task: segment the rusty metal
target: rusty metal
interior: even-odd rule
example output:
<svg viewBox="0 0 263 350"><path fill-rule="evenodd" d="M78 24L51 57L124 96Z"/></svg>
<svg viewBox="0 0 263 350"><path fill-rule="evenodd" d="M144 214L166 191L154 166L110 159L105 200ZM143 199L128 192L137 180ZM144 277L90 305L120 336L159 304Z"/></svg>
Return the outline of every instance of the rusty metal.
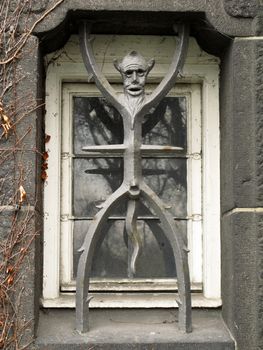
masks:
<svg viewBox="0 0 263 350"><path fill-rule="evenodd" d="M150 96L146 96L144 89L147 77L154 64L153 58L147 62L138 52L132 51L119 62L115 60L113 64L123 77L124 94L119 97L97 66L91 46L90 25L87 21L80 24L80 43L83 59L89 75L93 77L98 88L102 94L118 111L122 117L124 129L124 141L122 145L98 146L87 146L82 149L88 152L102 153L106 151L122 152L124 161L124 177L122 185L104 202L101 208L92 221L81 248L81 254L78 266L76 293L76 329L83 333L88 331L88 326L89 303L91 299L89 295L89 282L92 262L95 251L96 245L102 232L102 228L114 210L122 200L127 201L127 212L125 226L129 242L129 259L128 276L132 279L136 270L136 262L140 249L140 241L137 226L139 201L143 200L159 219L164 233L171 245L176 264L178 284L179 327L186 332L191 332L191 307L190 284L186 243L181 233L177 231L173 216L168 212L168 208L152 190L143 182L141 161L143 152L156 151L179 152L181 148L168 146L142 145L142 125L144 116L162 100L174 85L177 77L182 68L184 63L188 45L189 30L187 25L178 25L177 47L170 67L165 77Z"/></svg>

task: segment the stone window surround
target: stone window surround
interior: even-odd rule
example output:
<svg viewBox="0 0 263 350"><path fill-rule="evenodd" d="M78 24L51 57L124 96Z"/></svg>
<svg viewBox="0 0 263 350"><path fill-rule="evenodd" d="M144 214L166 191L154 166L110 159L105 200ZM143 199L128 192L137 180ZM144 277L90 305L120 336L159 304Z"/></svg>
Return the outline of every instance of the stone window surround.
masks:
<svg viewBox="0 0 263 350"><path fill-rule="evenodd" d="M199 212L202 197L204 221L202 229L198 220L189 223L189 230L195 229L194 237L189 239L193 247L189 250L195 251L194 256L190 255L189 263L195 279L203 282L203 293L193 294L193 306L217 307L221 305L220 294L220 236L219 199L219 154L218 77L218 59L201 51L195 41L191 38L188 57L183 73L183 84L177 86L194 100L194 106L189 107L192 117L189 123L189 146L190 153L195 153L201 147L203 156L203 175L201 180L200 160L191 157L188 162L189 172L188 178L189 188L190 214ZM63 278L70 281L70 261L64 259L63 250L67 254L71 254L71 222L64 213L70 213L68 193L71 193L68 177L64 178L71 160L65 157L60 161L60 144L62 139L61 134L61 124L66 136L64 144L68 146L70 138L68 121L70 117L66 112L71 109L67 101L69 95L65 92L70 88L74 91L73 85L66 85L62 88L62 82L85 81L87 75L80 56L78 38L72 36L70 40L57 54L59 58L48 66L46 92L46 132L52 137L46 147L49 154L48 180L44 188L44 225L45 229L44 238L44 270L43 297L42 302L45 307L59 307L59 304L71 307L75 304L72 296L60 294L60 285ZM105 46L104 40L110 40L107 44L107 56L102 56L102 49L96 44L96 54L99 65L102 61L106 72L111 81L118 81L118 76L112 64L112 55L118 48L122 51L125 45L132 46L127 40L135 40L136 44L140 41L143 48L143 37L114 37L113 48L110 48L111 37L98 36L97 41ZM156 68L149 78L151 84L160 79L169 65L169 53L156 58ZM198 116L202 109L202 116L202 146L197 145L195 133L199 128ZM161 36L160 42L166 42L165 47L169 47L173 41ZM62 223L58 220L60 209L57 205L62 197L61 207L63 218ZM63 164L63 185L60 184L60 177L56 176ZM151 50L155 50L159 37L152 38L153 42ZM195 236L199 237L200 231L203 230L202 244L198 239L192 242ZM99 305L95 297L90 306ZM64 240L60 239L60 228L64 233ZM49 54L45 61L52 60L53 54ZM81 86L75 88L79 93L83 90ZM63 108L59 102L60 95L63 101ZM62 272L57 264L61 264L64 268ZM151 304L147 298L145 308ZM163 302L159 300L156 305L161 306ZM190 188L195 188L194 196ZM113 300L113 304L117 305L117 300ZM169 305L168 298L164 305ZM102 305L110 302L104 300ZM62 118L60 110L64 110ZM198 256L199 251L203 258ZM192 128L191 123L196 123ZM201 196L201 186L203 190ZM164 46L161 51L165 50Z"/></svg>

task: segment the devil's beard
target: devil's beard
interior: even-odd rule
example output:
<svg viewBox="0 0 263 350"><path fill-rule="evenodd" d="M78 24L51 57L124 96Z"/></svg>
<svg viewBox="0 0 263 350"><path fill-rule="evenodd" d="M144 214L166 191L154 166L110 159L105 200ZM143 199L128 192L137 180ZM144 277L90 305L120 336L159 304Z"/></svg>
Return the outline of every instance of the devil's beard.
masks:
<svg viewBox="0 0 263 350"><path fill-rule="evenodd" d="M121 99L123 104L133 117L139 110L140 110L145 100L145 96L146 95L142 94L138 96L132 96L125 92Z"/></svg>

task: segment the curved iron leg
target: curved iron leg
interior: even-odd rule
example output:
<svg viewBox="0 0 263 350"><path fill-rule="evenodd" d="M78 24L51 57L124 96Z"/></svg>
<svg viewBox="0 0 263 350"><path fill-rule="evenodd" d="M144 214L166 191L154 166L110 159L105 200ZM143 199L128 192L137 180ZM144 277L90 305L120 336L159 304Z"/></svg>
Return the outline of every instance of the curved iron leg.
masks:
<svg viewBox="0 0 263 350"><path fill-rule="evenodd" d="M82 253L78 264L76 292L76 329L83 333L88 331L89 327L88 321L89 313L89 303L91 299L88 294L89 294L89 282L92 262L95 248L103 227L110 213L127 194L129 192L125 186L121 186L118 190L113 193L105 202L102 209L95 216L87 233L83 244L80 250Z"/></svg>
<svg viewBox="0 0 263 350"><path fill-rule="evenodd" d="M176 264L178 283L179 300L177 301L179 309L179 328L187 332L192 332L191 317L191 305L190 282L189 275L188 262L187 255L188 251L186 247L182 236L176 232L175 228L175 224L172 216L167 210L162 202L159 198L145 183L140 186L142 197L149 203L151 207L159 218L164 229L164 233L170 241L172 248Z"/></svg>
<svg viewBox="0 0 263 350"><path fill-rule="evenodd" d="M156 221L149 220L145 220L145 222L150 229L158 244L160 248L163 252L165 267L165 271L169 273L170 275L176 272L176 267L171 267L170 262L167 261L167 258L174 254L170 243L171 242L167 239L167 235L164 234L163 228L159 225L158 224L160 220ZM141 202L141 205L144 210L150 215L152 215L152 213L149 209L145 204ZM166 243L163 245L164 241Z"/></svg>
<svg viewBox="0 0 263 350"><path fill-rule="evenodd" d="M128 200L127 209L127 213L125 225L126 227L126 231L129 239L133 247L129 247L129 242L128 245L129 254L128 271L128 277L130 278L134 277L134 276L136 272L136 264L140 249L140 238L137 227L137 219L138 203L138 199L130 199ZM132 248L132 252L130 251Z"/></svg>

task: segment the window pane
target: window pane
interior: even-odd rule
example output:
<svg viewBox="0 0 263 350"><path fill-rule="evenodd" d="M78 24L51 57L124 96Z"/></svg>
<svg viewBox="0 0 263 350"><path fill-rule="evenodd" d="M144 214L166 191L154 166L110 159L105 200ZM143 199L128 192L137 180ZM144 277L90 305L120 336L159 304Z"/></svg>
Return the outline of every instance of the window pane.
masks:
<svg viewBox="0 0 263 350"><path fill-rule="evenodd" d="M77 217L85 217L95 215L99 210L99 206L121 185L123 177L122 163L122 159L114 158L100 158L90 159L82 158L73 160L73 215ZM142 162L144 180L164 202L164 204L171 207L170 211L173 216L184 217L187 215L187 192L186 169L186 159L143 159ZM126 211L126 203L124 203L112 214L119 215L124 215ZM142 210L139 215L143 215L146 213Z"/></svg>
<svg viewBox="0 0 263 350"><path fill-rule="evenodd" d="M111 220L105 225L103 233L102 241L99 242L94 256L92 270L92 276L94 277L125 278L127 274L127 267L128 251L123 239L123 221L115 221ZM75 221L74 226L73 246L74 248L73 271L74 277L76 277L77 267L80 254L77 251L81 246L89 227L90 221Z"/></svg>
<svg viewBox="0 0 263 350"><path fill-rule="evenodd" d="M96 145L119 144L123 143L123 123L120 114L101 97L73 97L73 104L74 136L74 153L79 154L83 153L82 148L88 145ZM186 97L165 97L145 118L142 129L143 141L144 144L160 145L168 145L182 147L186 151L187 139L187 122Z"/></svg>
<svg viewBox="0 0 263 350"><path fill-rule="evenodd" d="M100 158L90 159L82 158L73 160L73 215L78 217L85 216L92 216L100 210L97 206L99 206L121 185L123 176L122 163L123 165L122 159L114 158L105 158L107 159Z"/></svg>
<svg viewBox="0 0 263 350"><path fill-rule="evenodd" d="M121 185L123 178L123 160L116 158L75 158L73 162L73 213L75 217L92 217L98 212L101 204ZM118 113L101 98L97 97L74 97L74 154L83 154L82 147L89 145L105 145L123 142L123 132L122 121ZM149 208L147 203L140 201L138 226L140 234L141 252L138 258L136 278L176 278L176 268L170 245L166 239L155 213ZM160 158L144 158L142 162L143 179L161 199L167 207L171 207L170 211L172 215L179 217L185 217L187 213L186 159ZM92 270L92 277L111 278L127 278L128 256L128 241L125 229L125 218L127 210L127 201L125 201L110 215L111 219L107 221L95 255ZM145 119L143 126L143 142L147 144L180 146L186 150L186 97L166 97ZM90 221L85 219L81 221L76 220L74 224L74 254L73 273L75 278L79 255L78 250L87 232ZM186 221L175 221L176 228L186 237ZM146 217L155 217L155 219L146 219ZM117 221L111 218L118 216Z"/></svg>
<svg viewBox="0 0 263 350"><path fill-rule="evenodd" d="M175 263L170 245L164 235L160 225L157 220L148 220L146 221L138 220L138 230L140 235L141 247L141 251L138 258L137 267L135 278L176 278L176 272ZM124 220L109 220L105 226L103 231L102 238L98 245L93 261L92 272L92 277L111 278L128 278L127 272L128 262L128 250L127 245L128 243ZM74 224L74 234L73 245L74 249L73 270L73 276L76 277L77 267L80 254L77 250L80 248L88 229L90 221L76 221ZM174 221L175 227L178 233L186 237L186 221Z"/></svg>
<svg viewBox="0 0 263 350"><path fill-rule="evenodd" d="M143 136L143 143L145 144L168 145L180 147L184 148L186 151L187 145L187 115L186 102L187 102L185 97L165 97L158 105L155 109L152 110L150 114L146 115L142 130Z"/></svg>
<svg viewBox="0 0 263 350"><path fill-rule="evenodd" d="M156 194L161 198L165 205L171 207L170 211L172 215L181 217L185 217L187 214L187 189L186 166L186 159L172 159L142 159L143 168L143 172L144 180L149 187L153 189Z"/></svg>
<svg viewBox="0 0 263 350"><path fill-rule="evenodd" d="M88 145L96 145L119 144L123 143L123 124L119 113L107 103L105 99L101 97L73 97L73 105L74 145L73 149L75 154L79 154L83 153L82 148Z"/></svg>

